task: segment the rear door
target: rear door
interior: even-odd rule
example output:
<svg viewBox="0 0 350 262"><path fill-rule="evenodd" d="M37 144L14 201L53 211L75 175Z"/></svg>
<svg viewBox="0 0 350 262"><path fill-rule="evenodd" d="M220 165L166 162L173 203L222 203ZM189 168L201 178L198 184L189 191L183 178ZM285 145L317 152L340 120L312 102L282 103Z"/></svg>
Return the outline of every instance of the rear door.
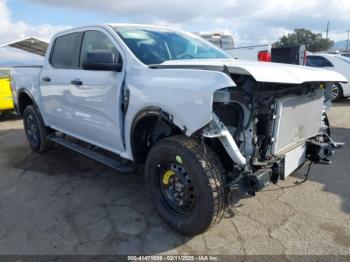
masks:
<svg viewBox="0 0 350 262"><path fill-rule="evenodd" d="M47 124L61 131L73 131L72 123L74 122L74 106L69 106L69 104L72 100L72 96L70 88L70 81L78 69L79 63L79 55L80 45L83 33L77 32L67 34L61 35L56 38L52 44L51 51L48 60L44 62L43 68L40 74L41 110Z"/></svg>
<svg viewBox="0 0 350 262"><path fill-rule="evenodd" d="M124 67L121 72L85 70L81 69L81 62L88 51L101 50L107 50L112 51L115 55L115 59L122 60L120 48L114 38L105 29L99 28L94 28L90 30L78 32L76 36L62 41L62 44L66 47L60 47L60 42L56 39L51 56L51 64L55 69L41 72L44 83L47 76L50 81L42 87L42 94L46 93L46 111L51 117L50 123L58 129L64 132L96 145L118 152L123 151L123 144L121 128L121 95L125 72ZM62 58L69 60L69 68L62 68ZM74 53L69 52L73 47Z"/></svg>

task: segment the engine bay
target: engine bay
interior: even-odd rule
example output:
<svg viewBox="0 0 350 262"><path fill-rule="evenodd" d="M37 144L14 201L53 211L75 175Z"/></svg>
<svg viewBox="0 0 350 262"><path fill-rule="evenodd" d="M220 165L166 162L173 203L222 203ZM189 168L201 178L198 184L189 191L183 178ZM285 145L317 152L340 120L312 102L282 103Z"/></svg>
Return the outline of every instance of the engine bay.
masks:
<svg viewBox="0 0 350 262"><path fill-rule="evenodd" d="M212 124L204 130L203 135L208 143L220 153L227 152L224 162L224 166L233 180L243 176L259 180L258 176L264 177L263 184L267 184L271 181L275 183L280 179L284 179L308 161L325 160L334 153L327 137L328 126L325 120L325 111L329 99L327 95L330 84L317 82L295 85L268 83L258 83L251 76L231 75L237 86L215 91L213 103L214 120L217 124ZM212 139L217 136L222 145ZM227 138L226 131L232 136L232 140ZM234 149L229 150L230 146Z"/></svg>

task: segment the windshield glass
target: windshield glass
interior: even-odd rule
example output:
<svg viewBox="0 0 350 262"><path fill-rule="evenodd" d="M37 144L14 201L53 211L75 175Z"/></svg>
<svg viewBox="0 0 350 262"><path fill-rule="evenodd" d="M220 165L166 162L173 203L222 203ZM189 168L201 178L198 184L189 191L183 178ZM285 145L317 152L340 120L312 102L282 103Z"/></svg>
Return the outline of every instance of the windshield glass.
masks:
<svg viewBox="0 0 350 262"><path fill-rule="evenodd" d="M337 56L337 58L348 64L350 64L350 58L339 56Z"/></svg>
<svg viewBox="0 0 350 262"><path fill-rule="evenodd" d="M148 65L151 64L158 64L168 60L187 59L226 59L231 57L210 43L200 37L193 35L172 31L165 29L161 29L134 27L114 27L115 30L129 48L141 62Z"/></svg>

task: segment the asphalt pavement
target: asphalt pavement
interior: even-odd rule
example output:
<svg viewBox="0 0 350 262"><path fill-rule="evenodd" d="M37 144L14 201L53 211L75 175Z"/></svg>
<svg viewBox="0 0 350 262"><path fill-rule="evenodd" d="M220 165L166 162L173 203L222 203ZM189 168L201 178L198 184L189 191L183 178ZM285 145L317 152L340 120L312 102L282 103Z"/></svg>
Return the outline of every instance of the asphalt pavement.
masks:
<svg viewBox="0 0 350 262"><path fill-rule="evenodd" d="M44 154L33 153L29 148L24 134L22 121L16 117L0 116L0 254L53 254L57 255L78 254L211 254L260 254L297 255L313 254L317 255L336 254L350 255L350 99L336 104L329 113L335 140L347 143L345 148L336 152L332 165L317 165L312 167L309 181L299 185L294 183L303 179L305 168L278 184L267 187L255 197L244 199L235 207L225 213L225 217L219 225L204 234L194 237L184 237L170 230L156 214L150 203L142 172L136 175L124 175L59 146Z"/></svg>

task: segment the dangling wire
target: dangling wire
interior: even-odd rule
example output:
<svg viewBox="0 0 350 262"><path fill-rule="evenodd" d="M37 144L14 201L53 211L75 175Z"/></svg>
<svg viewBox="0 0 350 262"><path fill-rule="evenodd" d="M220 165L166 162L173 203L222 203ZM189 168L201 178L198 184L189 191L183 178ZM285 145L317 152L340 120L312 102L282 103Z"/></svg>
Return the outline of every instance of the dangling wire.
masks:
<svg viewBox="0 0 350 262"><path fill-rule="evenodd" d="M308 167L308 169L305 175L305 178L301 181L296 181L295 180L294 185L288 186L280 187L276 189L270 189L260 191L262 192L267 192L281 190L289 188L295 187L300 185L308 180L309 174L311 167L312 163L311 161Z"/></svg>
<svg viewBox="0 0 350 262"><path fill-rule="evenodd" d="M301 181L295 181L295 184L298 185L299 185L307 181L309 177L310 170L312 165L312 163L311 161L308 167L308 169L305 175L305 178Z"/></svg>

